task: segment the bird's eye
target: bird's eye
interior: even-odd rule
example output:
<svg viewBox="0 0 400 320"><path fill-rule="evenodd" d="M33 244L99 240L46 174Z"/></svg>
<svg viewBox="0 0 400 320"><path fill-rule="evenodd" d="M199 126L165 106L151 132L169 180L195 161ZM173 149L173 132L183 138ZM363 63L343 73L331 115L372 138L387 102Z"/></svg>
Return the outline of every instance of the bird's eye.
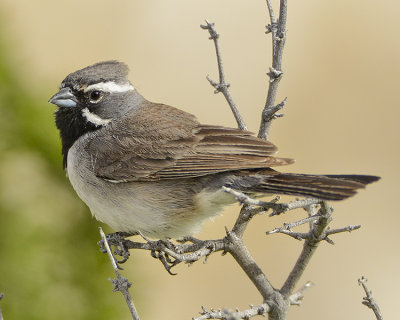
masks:
<svg viewBox="0 0 400 320"><path fill-rule="evenodd" d="M95 91L90 92L90 98L91 102L97 102L101 99L103 95L102 91L97 90L93 90Z"/></svg>

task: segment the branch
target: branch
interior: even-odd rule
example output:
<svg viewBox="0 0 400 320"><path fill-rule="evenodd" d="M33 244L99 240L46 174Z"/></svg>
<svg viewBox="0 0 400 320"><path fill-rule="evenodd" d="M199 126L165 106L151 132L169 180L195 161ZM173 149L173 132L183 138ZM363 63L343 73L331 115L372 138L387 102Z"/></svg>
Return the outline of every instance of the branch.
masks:
<svg viewBox="0 0 400 320"><path fill-rule="evenodd" d="M361 225L349 225L349 226L336 229L331 230L329 229L325 232L326 236L328 236L332 234L335 234L345 232L351 232L353 231L361 228Z"/></svg>
<svg viewBox="0 0 400 320"><path fill-rule="evenodd" d="M279 196L275 197L272 201L268 202L263 201L252 198L245 194L241 192L228 187L223 186L223 190L228 193L234 195L237 201L242 204L246 204L252 206L256 206L261 207L267 210L272 209L270 216L278 215L286 212L292 210L300 208L306 208L311 205L320 204L322 201L318 199L308 198L300 200L293 201L288 203L276 203L280 198Z"/></svg>
<svg viewBox="0 0 400 320"><path fill-rule="evenodd" d="M217 59L219 75L219 83L214 81L207 76L207 79L211 85L215 88L215 93L222 92L232 111L237 122L239 129L243 130L247 130L247 126L246 126L230 93L229 88L230 84L225 81L225 77L222 60L221 54L220 52L218 38L219 40L219 35L214 27L215 24L205 20L207 25L201 25L200 27L205 30L209 30L210 37L209 39L214 41Z"/></svg>
<svg viewBox="0 0 400 320"><path fill-rule="evenodd" d="M1 309L0 307L0 320L4 320ZM4 295L3 293L0 293L0 301L3 299Z"/></svg>
<svg viewBox="0 0 400 320"><path fill-rule="evenodd" d="M200 311L201 316L197 318L193 318L193 320L216 319L226 320L241 319L249 319L252 317L259 315L264 315L269 312L270 308L266 303L256 306L250 305L250 309L241 311L240 312L237 308L235 312L224 310L218 310L210 309L210 311L206 310L206 309L203 305L201 313Z"/></svg>
<svg viewBox="0 0 400 320"><path fill-rule="evenodd" d="M282 227L273 229L275 230L266 232L267 236L268 235L276 233L281 233L290 236L296 240L313 239L315 236L312 229L306 233L295 232L291 231L291 228L307 223L309 223L320 219L320 215L316 214L307 218L291 223L285 223ZM349 226L331 230L328 228L320 235L319 240L320 241L324 240L331 244L335 243L327 236L334 234L345 232L350 232L357 229L361 228L361 225L349 225Z"/></svg>
<svg viewBox="0 0 400 320"><path fill-rule="evenodd" d="M138 249L150 251L153 258L160 260L168 273L176 275L170 271L175 266L182 262L189 264L191 264L199 260L204 256L206 260L209 255L215 252L224 251L226 246L225 239L209 240L200 240L193 237L188 237L178 241L180 244L173 243L169 240L163 240L153 241L140 234L141 236L146 242L137 242L125 239L125 234L117 233L107 235L108 244L113 247L114 254L125 257L129 257L129 249ZM126 258L121 261L117 261L117 263L122 263L126 262Z"/></svg>
<svg viewBox="0 0 400 320"><path fill-rule="evenodd" d="M107 252L111 262L112 266L117 277L117 279L108 279L113 283L114 287L113 291L120 291L123 295L125 299L131 314L133 320L139 320L139 316L136 310L135 306L131 297L128 289L132 284L125 278L121 276L118 270L118 266L116 261L110 249L108 242L104 233L100 226L99 230L103 243L104 247Z"/></svg>
<svg viewBox="0 0 400 320"><path fill-rule="evenodd" d="M287 234L292 236L291 232L291 228L299 226L306 223L310 223L314 221L319 219L319 215L317 214L295 222L289 223L284 223L282 227L279 228L275 228L275 229L271 231L267 231L266 234L268 235L276 233L280 233ZM294 236L295 239L299 240L307 238L308 233L304 233L304 236L299 236L302 234L298 233L298 236Z"/></svg>
<svg viewBox="0 0 400 320"><path fill-rule="evenodd" d="M226 249L234 258L249 278L253 283L262 296L264 301L270 300L274 300L276 294L278 294L273 287L261 269L257 264L244 244L242 238L232 231L227 231L228 245Z"/></svg>
<svg viewBox="0 0 400 320"><path fill-rule="evenodd" d="M275 102L277 94L278 86L283 74L282 69L282 61L283 53L286 37L287 4L287 0L280 0L280 4L279 17L278 22L275 18L273 8L270 0L266 0L269 12L270 19L270 23L267 27L267 33L272 33L272 49L273 47L272 66L268 72L269 80L269 84L267 97L264 109L263 109L261 122L258 137L264 139L268 139L271 123L273 119L282 115L275 114L283 108L286 102L286 98L279 104L275 105Z"/></svg>
<svg viewBox="0 0 400 320"><path fill-rule="evenodd" d="M383 318L380 311L379 307L377 303L372 296L372 292L367 288L366 282L369 280L363 276L359 279L358 280L359 285L363 285L362 286L367 296L363 298L362 304L366 305L368 308L372 309L375 315L377 320L382 320Z"/></svg>
<svg viewBox="0 0 400 320"><path fill-rule="evenodd" d="M321 204L321 207L318 214L320 215L318 221L312 224L312 227L309 233L311 237L306 237L306 240L303 246L303 249L296 263L285 282L280 291L282 295L286 297L290 296L294 288L298 282L309 262L312 256L318 247L321 240L326 240L326 236L325 232L329 224L332 219L331 216L333 209L328 206L327 202L323 201Z"/></svg>
<svg viewBox="0 0 400 320"><path fill-rule="evenodd" d="M269 305L269 320L281 320L285 319L289 306L288 300L284 298L280 292L274 288L254 259L247 248L243 241L243 235L246 228L251 219L259 212L258 208L252 208L245 204L242 208L233 228L232 231L227 231L225 251L230 253L255 286L263 298L263 301Z"/></svg>

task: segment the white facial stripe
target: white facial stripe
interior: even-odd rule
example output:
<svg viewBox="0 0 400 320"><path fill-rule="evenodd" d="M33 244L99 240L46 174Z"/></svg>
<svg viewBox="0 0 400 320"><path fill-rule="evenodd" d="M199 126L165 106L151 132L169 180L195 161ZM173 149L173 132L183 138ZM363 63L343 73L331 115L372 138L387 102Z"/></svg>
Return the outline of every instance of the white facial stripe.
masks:
<svg viewBox="0 0 400 320"><path fill-rule="evenodd" d="M110 81L106 82L102 82L91 85L90 85L84 89L84 93L93 90L97 90L110 93L119 93L134 90L134 87L128 82L127 82L123 84L118 84L113 81Z"/></svg>
<svg viewBox="0 0 400 320"><path fill-rule="evenodd" d="M88 109L89 108L86 108L82 109L82 114L87 120L89 122L97 126L104 126L108 124L111 120L112 119L103 119L98 116L95 114L91 113Z"/></svg>

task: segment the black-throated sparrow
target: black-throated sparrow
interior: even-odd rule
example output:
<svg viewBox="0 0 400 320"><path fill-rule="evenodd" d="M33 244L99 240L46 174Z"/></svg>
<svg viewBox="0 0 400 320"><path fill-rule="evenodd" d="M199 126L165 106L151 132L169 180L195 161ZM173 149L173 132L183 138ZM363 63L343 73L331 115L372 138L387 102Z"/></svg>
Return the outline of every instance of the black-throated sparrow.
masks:
<svg viewBox="0 0 400 320"><path fill-rule="evenodd" d="M217 214L222 207L235 201L233 196L223 191L222 187L226 186L246 193L283 194L311 197L329 200L342 200L355 194L356 190L380 178L374 176L354 175L312 175L281 173L269 168L292 163L291 159L272 157L277 148L271 143L255 137L249 132L218 126L200 124L193 115L167 105L149 102L139 94L127 79L128 68L125 64L115 61L108 61L95 64L70 74L62 82L60 91L48 101L58 106L55 116L62 142L63 163L72 186L97 219L107 224L117 231L138 232L157 238L175 238L190 235L197 231L204 220Z"/></svg>

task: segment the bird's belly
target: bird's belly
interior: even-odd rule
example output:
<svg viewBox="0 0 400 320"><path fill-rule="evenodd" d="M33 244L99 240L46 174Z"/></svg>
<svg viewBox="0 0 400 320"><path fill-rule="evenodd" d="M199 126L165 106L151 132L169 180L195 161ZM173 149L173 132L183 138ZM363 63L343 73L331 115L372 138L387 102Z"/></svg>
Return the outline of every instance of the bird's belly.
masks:
<svg viewBox="0 0 400 320"><path fill-rule="evenodd" d="M177 238L194 234L199 231L205 219L215 216L221 210L223 206L234 201L233 197L220 190L216 191L201 191L193 180L183 180L172 183L168 181L148 182L131 182L113 183L97 177L93 172L90 157L85 154L84 148L79 148L75 145L69 150L67 172L70 182L77 193L90 209L92 214L96 219L105 223L116 231L135 232L139 231L145 235L154 238Z"/></svg>

